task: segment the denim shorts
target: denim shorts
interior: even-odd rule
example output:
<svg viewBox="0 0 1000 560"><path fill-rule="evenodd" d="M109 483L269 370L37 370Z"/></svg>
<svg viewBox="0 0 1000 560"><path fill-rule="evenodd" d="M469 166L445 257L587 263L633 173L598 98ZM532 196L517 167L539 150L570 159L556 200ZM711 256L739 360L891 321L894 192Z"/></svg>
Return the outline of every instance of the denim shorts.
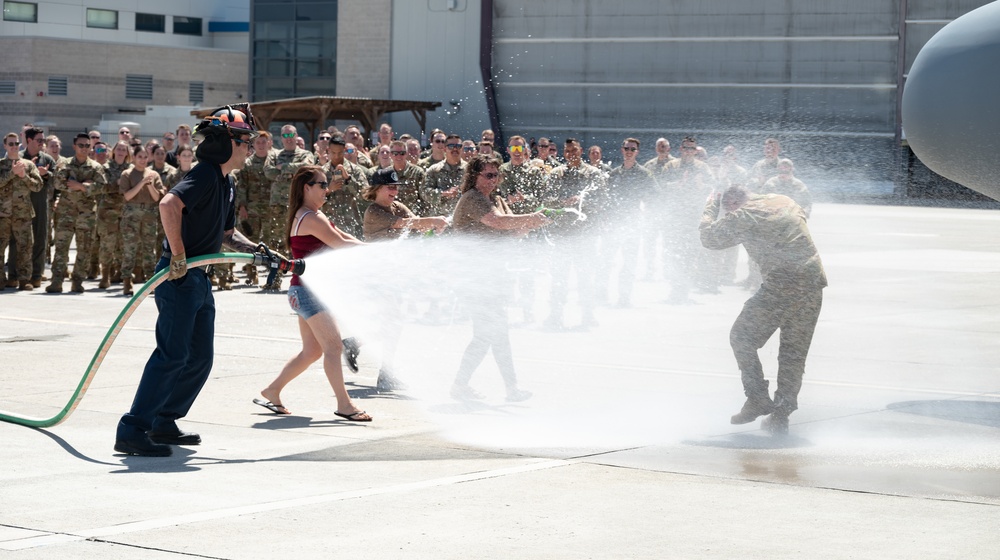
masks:
<svg viewBox="0 0 1000 560"><path fill-rule="evenodd" d="M290 286L287 294L290 307L301 317L306 320L321 312L325 312L326 308L322 304L310 291L303 286L299 285Z"/></svg>

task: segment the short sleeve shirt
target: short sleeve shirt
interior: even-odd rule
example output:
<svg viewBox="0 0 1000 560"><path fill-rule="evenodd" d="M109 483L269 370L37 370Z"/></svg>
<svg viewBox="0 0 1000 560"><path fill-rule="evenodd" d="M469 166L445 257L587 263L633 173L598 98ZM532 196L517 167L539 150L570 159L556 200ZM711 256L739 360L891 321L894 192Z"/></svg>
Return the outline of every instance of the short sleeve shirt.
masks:
<svg viewBox="0 0 1000 560"><path fill-rule="evenodd" d="M481 220L486 214L497 211L501 214L512 214L502 199L497 198L493 201L477 189L473 188L463 193L455 209L453 217L453 226L455 231L464 234L474 234L495 236L503 233L482 223Z"/></svg>
<svg viewBox="0 0 1000 560"><path fill-rule="evenodd" d="M185 206L182 217L182 238L187 258L216 253L221 250L225 231L235 229L235 189L232 181L229 177L222 175L220 165L205 163L192 168L169 192L179 197ZM164 248L169 250L165 239Z"/></svg>
<svg viewBox="0 0 1000 560"><path fill-rule="evenodd" d="M363 233L366 241L374 241L394 239L398 238L403 230L391 228L400 218L412 218L417 216L410 209L400 202L393 202L389 208L373 203L366 209L363 222Z"/></svg>

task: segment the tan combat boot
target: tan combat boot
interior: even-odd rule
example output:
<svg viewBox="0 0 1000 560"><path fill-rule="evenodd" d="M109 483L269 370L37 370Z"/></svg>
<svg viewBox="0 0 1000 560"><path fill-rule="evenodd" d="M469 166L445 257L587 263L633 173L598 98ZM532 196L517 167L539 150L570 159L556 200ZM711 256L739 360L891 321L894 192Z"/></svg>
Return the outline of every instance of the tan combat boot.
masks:
<svg viewBox="0 0 1000 560"><path fill-rule="evenodd" d="M101 273L101 279L98 286L101 289L106 289L110 287L110 270L108 265L103 265Z"/></svg>
<svg viewBox="0 0 1000 560"><path fill-rule="evenodd" d="M48 293L63 293L63 279L61 278L53 277L50 283L45 290Z"/></svg>
<svg viewBox="0 0 1000 560"><path fill-rule="evenodd" d="M257 269L254 265L250 264L245 264L244 268L247 277L245 281L247 285L256 285L258 282L258 276Z"/></svg>
<svg viewBox="0 0 1000 560"><path fill-rule="evenodd" d="M132 280L129 276L124 276L122 280L123 287L122 292L123 290L123 295L128 296L133 296Z"/></svg>
<svg viewBox="0 0 1000 560"><path fill-rule="evenodd" d="M34 288L33 284L29 281L25 281L23 282L19 282L18 289L20 291L30 291L34 289Z"/></svg>
<svg viewBox="0 0 1000 560"><path fill-rule="evenodd" d="M78 293L82 293L85 291L82 283L84 279L74 276L71 282L71 292Z"/></svg>
<svg viewBox="0 0 1000 560"><path fill-rule="evenodd" d="M7 279L5 283L5 287L16 288L18 285L18 281L15 279Z"/></svg>

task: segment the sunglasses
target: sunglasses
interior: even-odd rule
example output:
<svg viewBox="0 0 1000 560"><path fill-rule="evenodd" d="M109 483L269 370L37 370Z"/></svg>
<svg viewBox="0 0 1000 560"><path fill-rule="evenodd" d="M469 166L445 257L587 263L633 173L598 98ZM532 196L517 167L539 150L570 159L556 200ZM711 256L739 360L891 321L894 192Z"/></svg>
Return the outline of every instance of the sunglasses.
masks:
<svg viewBox="0 0 1000 560"><path fill-rule="evenodd" d="M464 153L465 152L472 152L476 151L476 148L474 147L467 147L463 148Z"/></svg>
<svg viewBox="0 0 1000 560"><path fill-rule="evenodd" d="M237 146L241 146L245 144L248 144L252 141L248 138L235 138L234 136L233 140L234 142Z"/></svg>
<svg viewBox="0 0 1000 560"><path fill-rule="evenodd" d="M76 147L83 149L88 149L92 146L89 143L87 144L76 144L75 143Z"/></svg>
<svg viewBox="0 0 1000 560"><path fill-rule="evenodd" d="M12 147L20 146L22 144L19 142L12 142L14 143L9 142L5 144L7 145L5 146Z"/></svg>
<svg viewBox="0 0 1000 560"><path fill-rule="evenodd" d="M121 135L127 136L131 135L131 132L126 130L124 131L119 131L118 134Z"/></svg>
<svg viewBox="0 0 1000 560"><path fill-rule="evenodd" d="M108 150L105 148L95 148L95 153L98 154L102 154L107 153Z"/></svg>
<svg viewBox="0 0 1000 560"><path fill-rule="evenodd" d="M283 138L294 138L298 135L295 133L282 133L281 136Z"/></svg>
<svg viewBox="0 0 1000 560"><path fill-rule="evenodd" d="M396 156L404 156L406 155L406 151L402 151L394 150L390 152L390 154Z"/></svg>
<svg viewBox="0 0 1000 560"><path fill-rule="evenodd" d="M327 181L310 181L305 183L310 186L320 185L320 188L324 190L328 190L329 182Z"/></svg>
<svg viewBox="0 0 1000 560"><path fill-rule="evenodd" d="M323 141L329 141L333 138L330 136L320 136L318 139L318 140Z"/></svg>
<svg viewBox="0 0 1000 560"><path fill-rule="evenodd" d="M354 154L356 151L357 150L353 148L349 148L344 151L348 154Z"/></svg>
<svg viewBox="0 0 1000 560"><path fill-rule="evenodd" d="M489 173L483 173L482 176L488 180L497 179L495 178L499 177L499 173L491 172L487 172Z"/></svg>
<svg viewBox="0 0 1000 560"><path fill-rule="evenodd" d="M163 137L163 140L166 141L172 141L170 142L177 140L173 137Z"/></svg>
<svg viewBox="0 0 1000 560"><path fill-rule="evenodd" d="M451 149L461 149L461 144L453 143L452 144L448 144L447 143L446 148Z"/></svg>
<svg viewBox="0 0 1000 560"><path fill-rule="evenodd" d="M632 152L638 151L638 148L636 147L630 147L624 146L623 145L622 150Z"/></svg>
<svg viewBox="0 0 1000 560"><path fill-rule="evenodd" d="M438 144L445 144L446 142L446 140L433 140L433 143Z"/></svg>
<svg viewBox="0 0 1000 560"><path fill-rule="evenodd" d="M549 148L549 145L543 145L539 144L537 147L541 150L544 150Z"/></svg>
<svg viewBox="0 0 1000 560"><path fill-rule="evenodd" d="M521 153L525 151L525 147L520 145L513 145L509 147L509 149L511 153Z"/></svg>

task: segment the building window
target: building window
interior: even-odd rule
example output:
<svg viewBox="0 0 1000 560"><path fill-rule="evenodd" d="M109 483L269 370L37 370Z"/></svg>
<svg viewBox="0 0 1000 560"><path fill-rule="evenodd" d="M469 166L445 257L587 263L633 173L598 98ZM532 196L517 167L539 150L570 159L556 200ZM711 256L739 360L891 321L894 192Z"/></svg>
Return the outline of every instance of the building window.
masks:
<svg viewBox="0 0 1000 560"><path fill-rule="evenodd" d="M153 100L153 75L140 75L126 74L126 99L147 100Z"/></svg>
<svg viewBox="0 0 1000 560"><path fill-rule="evenodd" d="M110 29L118 29L118 12L114 10L108 10L88 8L86 13L87 27L93 28Z"/></svg>
<svg viewBox="0 0 1000 560"><path fill-rule="evenodd" d="M251 100L260 101L314 95L336 95L336 49L338 0L319 2L312 0L252 0L251 18Z"/></svg>
<svg viewBox="0 0 1000 560"><path fill-rule="evenodd" d="M196 82L189 82L189 102L194 105L198 105L204 102L204 82L198 81Z"/></svg>
<svg viewBox="0 0 1000 560"><path fill-rule="evenodd" d="M33 3L9 1L3 1L3 20L7 21L31 23L37 23L37 4Z"/></svg>
<svg viewBox="0 0 1000 560"><path fill-rule="evenodd" d="M152 32L165 33L165 16L163 15L143 13L136 13L135 29L138 31Z"/></svg>
<svg viewBox="0 0 1000 560"><path fill-rule="evenodd" d="M16 85L15 81L9 80L0 80L0 95L16 95Z"/></svg>
<svg viewBox="0 0 1000 560"><path fill-rule="evenodd" d="M173 30L174 34L193 35L198 36L202 36L202 18L175 16L173 18Z"/></svg>
<svg viewBox="0 0 1000 560"><path fill-rule="evenodd" d="M48 96L68 96L68 79L64 76L50 76L48 79Z"/></svg>

